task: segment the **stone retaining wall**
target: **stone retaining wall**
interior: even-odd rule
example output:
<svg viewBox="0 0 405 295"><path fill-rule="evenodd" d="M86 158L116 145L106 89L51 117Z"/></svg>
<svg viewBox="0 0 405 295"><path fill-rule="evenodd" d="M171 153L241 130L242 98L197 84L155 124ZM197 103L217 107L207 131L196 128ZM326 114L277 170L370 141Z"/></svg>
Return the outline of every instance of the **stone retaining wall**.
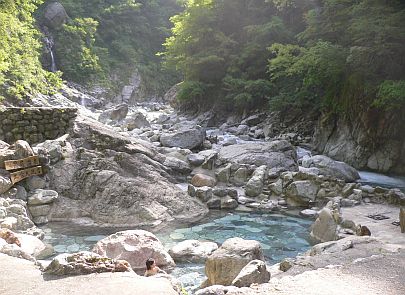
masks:
<svg viewBox="0 0 405 295"><path fill-rule="evenodd" d="M67 133L69 129L73 126L73 122L77 115L77 108L58 108L42 107L38 108L32 107L26 108L6 108L0 110L0 140L4 141L11 144L20 139L26 140L30 144L41 142L48 139L54 139Z"/></svg>

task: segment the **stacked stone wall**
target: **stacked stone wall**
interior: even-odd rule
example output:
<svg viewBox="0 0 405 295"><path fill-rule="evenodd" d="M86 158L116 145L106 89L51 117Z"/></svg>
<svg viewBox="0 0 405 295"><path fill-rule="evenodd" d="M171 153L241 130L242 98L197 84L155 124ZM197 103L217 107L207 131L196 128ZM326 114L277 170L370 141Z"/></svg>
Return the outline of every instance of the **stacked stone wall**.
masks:
<svg viewBox="0 0 405 295"><path fill-rule="evenodd" d="M49 108L43 107L37 108L31 107L29 108L5 108L0 110L0 140L4 141L11 144L20 139L26 140L28 143L33 144L50 139L54 139L67 133L72 126L77 114L77 108Z"/></svg>

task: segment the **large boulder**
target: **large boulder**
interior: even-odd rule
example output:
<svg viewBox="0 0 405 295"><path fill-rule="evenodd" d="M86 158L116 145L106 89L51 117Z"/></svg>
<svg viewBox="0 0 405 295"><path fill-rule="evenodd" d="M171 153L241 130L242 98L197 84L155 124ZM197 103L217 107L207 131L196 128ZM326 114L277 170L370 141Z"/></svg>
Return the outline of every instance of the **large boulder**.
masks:
<svg viewBox="0 0 405 295"><path fill-rule="evenodd" d="M285 193L287 197L289 202L293 205L308 205L309 202L314 202L316 198L319 187L313 182L309 180L303 180L299 181L295 181L288 185Z"/></svg>
<svg viewBox="0 0 405 295"><path fill-rule="evenodd" d="M322 155L318 155L311 157L304 157L302 164L304 168L310 168L314 167L318 169L321 174L341 179L345 180L347 182L353 182L361 177L360 176L356 169L347 164L343 162L336 161L326 156Z"/></svg>
<svg viewBox="0 0 405 295"><path fill-rule="evenodd" d="M183 167L179 161L174 162L164 155L159 153L153 145L144 141L123 136L109 127L94 121L81 118L76 123L71 140L72 149L65 155L64 159L54 164L48 174L50 181L50 188L58 192L59 196L48 216L48 220L61 220L68 221L83 217L90 218L95 222L105 225L128 227L141 226L158 227L172 222L195 221L204 216L209 210L198 200L191 197L175 185L175 176L180 172L186 171L189 167Z"/></svg>
<svg viewBox="0 0 405 295"><path fill-rule="evenodd" d="M130 116L126 118L124 122L124 126L130 131L134 129L146 127L150 127L150 123L149 122L143 113L139 112L137 112L130 115Z"/></svg>
<svg viewBox="0 0 405 295"><path fill-rule="evenodd" d="M114 122L118 122L124 120L126 117L128 113L128 105L124 103L125 104L122 104L118 105L111 109L109 109L100 114L99 119L99 121L104 123L108 123L109 121L110 120Z"/></svg>
<svg viewBox="0 0 405 295"><path fill-rule="evenodd" d="M312 237L321 242L324 242L337 240L338 236L338 226L333 215L332 211L328 208L324 207L319 213L318 217L315 222L312 228L311 235Z"/></svg>
<svg viewBox="0 0 405 295"><path fill-rule="evenodd" d="M33 205L31 206L37 205L41 205L48 204L53 202L58 198L58 194L57 192L53 190L49 190L37 189L28 197L28 205Z"/></svg>
<svg viewBox="0 0 405 295"><path fill-rule="evenodd" d="M271 276L269 271L267 270L265 262L260 260L253 260L246 265L232 282L232 285L239 287L248 287L252 284L261 284L269 282Z"/></svg>
<svg viewBox="0 0 405 295"><path fill-rule="evenodd" d="M217 243L211 242L203 242L196 240L188 240L181 242L172 247L169 251L170 256L177 262L196 262L194 263L204 262L210 254L214 251L218 249Z"/></svg>
<svg viewBox="0 0 405 295"><path fill-rule="evenodd" d="M52 275L80 275L93 273L112 272L126 272L131 271L130 264L126 261L107 258L91 252L78 252L80 253L68 254L61 254L54 258L50 264L45 268L44 273Z"/></svg>
<svg viewBox="0 0 405 295"><path fill-rule="evenodd" d="M246 240L239 238L232 238L225 241L220 248L212 253L208 258L205 265L205 272L207 276L207 280L204 284L204 286L217 285L231 285L233 281L244 267L252 260L260 260L264 261L264 258L261 246L259 242L252 240Z"/></svg>
<svg viewBox="0 0 405 295"><path fill-rule="evenodd" d="M45 8L44 13L44 17L47 24L49 26L53 28L57 28L66 23L69 17L68 16L65 9L61 3L57 2L50 2Z"/></svg>
<svg viewBox="0 0 405 295"><path fill-rule="evenodd" d="M193 128L181 130L176 132L168 133L163 133L160 137L160 141L163 146L168 147L178 147L186 149L194 149L199 147L203 144L205 137L205 131L201 126L196 126Z"/></svg>
<svg viewBox="0 0 405 295"><path fill-rule="evenodd" d="M191 181L191 183L193 186L200 187L208 186L209 187L214 187L216 184L216 179L210 176L203 174L199 173L195 175L194 175Z"/></svg>
<svg viewBox="0 0 405 295"><path fill-rule="evenodd" d="M101 240L94 246L93 251L94 252L103 256L115 259L122 259L128 261L134 270L145 270L145 263L148 258L152 258L155 259L156 263L159 267L170 268L174 267L175 263L169 254L165 250L163 245L155 235L149 232L142 230L130 230L126 231L120 231Z"/></svg>
<svg viewBox="0 0 405 295"><path fill-rule="evenodd" d="M21 243L21 249L32 256L37 259L42 259L51 256L53 253L53 249L51 246L44 244L41 240L34 236L25 234L16 234L16 235Z"/></svg>
<svg viewBox="0 0 405 295"><path fill-rule="evenodd" d="M222 147L218 156L219 160L223 163L232 163L253 165L258 167L264 165L269 169L277 172L286 171L298 171L297 156L295 149L290 143L284 140L279 141L247 143Z"/></svg>
<svg viewBox="0 0 405 295"><path fill-rule="evenodd" d="M252 176L247 183L245 187L245 191L246 195L251 197L255 197L261 194L263 190L264 182L266 177L267 167L263 165L263 166L258 167L254 172Z"/></svg>

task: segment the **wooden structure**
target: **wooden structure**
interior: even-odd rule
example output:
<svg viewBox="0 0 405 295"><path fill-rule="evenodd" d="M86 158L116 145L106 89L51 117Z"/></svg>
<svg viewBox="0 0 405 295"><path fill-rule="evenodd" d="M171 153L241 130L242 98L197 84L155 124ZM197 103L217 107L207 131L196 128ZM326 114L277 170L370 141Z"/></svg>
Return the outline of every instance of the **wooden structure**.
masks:
<svg viewBox="0 0 405 295"><path fill-rule="evenodd" d="M10 175L12 183L14 184L24 179L34 175L42 175L43 173L42 166L40 166L39 157L37 156L32 156L22 159L5 161L5 166L6 170L11 171Z"/></svg>

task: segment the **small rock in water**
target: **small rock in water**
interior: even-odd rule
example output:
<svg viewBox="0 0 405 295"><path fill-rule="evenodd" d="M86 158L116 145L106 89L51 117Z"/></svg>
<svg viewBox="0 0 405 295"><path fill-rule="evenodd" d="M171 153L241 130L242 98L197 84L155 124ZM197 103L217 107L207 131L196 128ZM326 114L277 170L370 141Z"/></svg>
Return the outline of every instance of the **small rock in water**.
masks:
<svg viewBox="0 0 405 295"><path fill-rule="evenodd" d="M174 240L180 240L185 238L184 234L180 233L175 233L177 232L170 234L170 238Z"/></svg>
<svg viewBox="0 0 405 295"><path fill-rule="evenodd" d="M312 218L316 218L318 216L318 212L314 210L310 209L307 209L300 211L300 215L306 217Z"/></svg>

